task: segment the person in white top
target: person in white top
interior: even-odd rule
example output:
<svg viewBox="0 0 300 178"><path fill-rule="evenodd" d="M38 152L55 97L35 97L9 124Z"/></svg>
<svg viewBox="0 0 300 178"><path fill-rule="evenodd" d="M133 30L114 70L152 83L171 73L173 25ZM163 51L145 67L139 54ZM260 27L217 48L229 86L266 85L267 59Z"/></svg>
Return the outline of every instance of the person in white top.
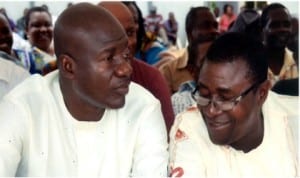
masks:
<svg viewBox="0 0 300 178"><path fill-rule="evenodd" d="M6 59L0 57L0 99L0 101L5 94L6 94L13 88L24 80L28 77L30 76L29 72L17 65L13 62Z"/></svg>
<svg viewBox="0 0 300 178"><path fill-rule="evenodd" d="M196 91L192 94L197 104L177 116L170 134L170 172L172 177L194 177L211 178L224 177L239 178L262 177L299 177L298 146L298 124L299 120L298 97L279 95L268 90L271 82L267 79L268 67L265 49L262 43L251 38L245 34L230 31L213 42L201 67Z"/></svg>
<svg viewBox="0 0 300 178"><path fill-rule="evenodd" d="M52 72L43 77L37 74L33 75L5 96L0 104L0 176L43 177L59 176L65 177L163 177L167 176L168 153L167 135L159 101L145 89L130 80L132 71L127 43L128 39L121 25L108 11L100 7L87 3L78 3L65 10L58 18L54 30L54 38L55 52L58 60L58 70Z"/></svg>

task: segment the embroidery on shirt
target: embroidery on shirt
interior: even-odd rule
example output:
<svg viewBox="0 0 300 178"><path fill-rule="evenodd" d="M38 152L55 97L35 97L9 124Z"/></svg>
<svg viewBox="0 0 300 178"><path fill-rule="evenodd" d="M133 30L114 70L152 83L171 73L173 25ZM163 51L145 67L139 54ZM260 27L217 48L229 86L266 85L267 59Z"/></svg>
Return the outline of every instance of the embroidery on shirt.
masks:
<svg viewBox="0 0 300 178"><path fill-rule="evenodd" d="M188 137L185 133L185 132L181 130L180 131L179 127L175 135L175 140L178 141L182 141L188 139Z"/></svg>
<svg viewBox="0 0 300 178"><path fill-rule="evenodd" d="M187 111L197 111L199 109L195 106L191 106L187 108Z"/></svg>
<svg viewBox="0 0 300 178"><path fill-rule="evenodd" d="M171 172L171 177L173 178L174 177L178 178L183 176L184 175L184 171L182 167L176 167L174 170L172 167Z"/></svg>

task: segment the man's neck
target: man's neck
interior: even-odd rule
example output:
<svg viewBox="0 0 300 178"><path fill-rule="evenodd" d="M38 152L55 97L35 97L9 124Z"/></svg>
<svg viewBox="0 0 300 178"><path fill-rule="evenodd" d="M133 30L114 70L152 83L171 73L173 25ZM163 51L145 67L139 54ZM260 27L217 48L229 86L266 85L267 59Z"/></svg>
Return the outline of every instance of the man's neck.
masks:
<svg viewBox="0 0 300 178"><path fill-rule="evenodd" d="M67 109L72 116L74 118L79 121L99 121L102 117L105 111L105 110L104 106L103 108L97 107L85 101L78 97L78 95L74 94L75 93L71 91L73 90L69 88L68 85L61 85L61 89L63 97L64 103Z"/></svg>
<svg viewBox="0 0 300 178"><path fill-rule="evenodd" d="M247 135L246 135L242 138L239 139L239 141L232 144L230 145L237 150L241 150L245 153L246 153L256 148L262 143L264 135L264 123L262 113L259 117L258 127L253 127L253 129L249 131Z"/></svg>

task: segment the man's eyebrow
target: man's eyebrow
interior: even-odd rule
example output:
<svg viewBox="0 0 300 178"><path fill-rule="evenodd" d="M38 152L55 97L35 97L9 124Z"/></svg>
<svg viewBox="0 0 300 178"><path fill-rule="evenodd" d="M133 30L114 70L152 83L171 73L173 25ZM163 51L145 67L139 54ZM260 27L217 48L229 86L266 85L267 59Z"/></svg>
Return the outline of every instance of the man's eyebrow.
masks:
<svg viewBox="0 0 300 178"><path fill-rule="evenodd" d="M228 94L232 93L232 90L229 88L225 88L219 87L221 88L217 88L218 93Z"/></svg>
<svg viewBox="0 0 300 178"><path fill-rule="evenodd" d="M228 87L218 87L217 90L218 93L222 93L226 94L229 93L227 94L232 93L232 90ZM201 82L199 82L198 85L199 88L203 88L208 89L208 87L204 84Z"/></svg>
<svg viewBox="0 0 300 178"><path fill-rule="evenodd" d="M109 44L109 43L117 41L122 40L122 38L125 38L123 37L127 35L125 34L120 35L119 37L112 39L105 40L101 42L103 45Z"/></svg>

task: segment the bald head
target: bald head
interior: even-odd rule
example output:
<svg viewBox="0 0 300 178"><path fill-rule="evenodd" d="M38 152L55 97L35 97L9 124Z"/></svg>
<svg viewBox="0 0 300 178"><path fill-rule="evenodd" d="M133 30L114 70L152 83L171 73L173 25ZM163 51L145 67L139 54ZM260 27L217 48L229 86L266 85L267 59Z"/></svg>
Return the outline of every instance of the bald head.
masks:
<svg viewBox="0 0 300 178"><path fill-rule="evenodd" d="M80 49L88 51L91 49L91 45L95 44L99 45L98 48L114 39L122 38L125 34L124 30L118 21L106 10L104 8L87 3L80 3L74 5L62 12L62 13L58 18L55 25L54 32L54 39L55 51L57 58L62 54L68 54L76 56L76 51Z"/></svg>

